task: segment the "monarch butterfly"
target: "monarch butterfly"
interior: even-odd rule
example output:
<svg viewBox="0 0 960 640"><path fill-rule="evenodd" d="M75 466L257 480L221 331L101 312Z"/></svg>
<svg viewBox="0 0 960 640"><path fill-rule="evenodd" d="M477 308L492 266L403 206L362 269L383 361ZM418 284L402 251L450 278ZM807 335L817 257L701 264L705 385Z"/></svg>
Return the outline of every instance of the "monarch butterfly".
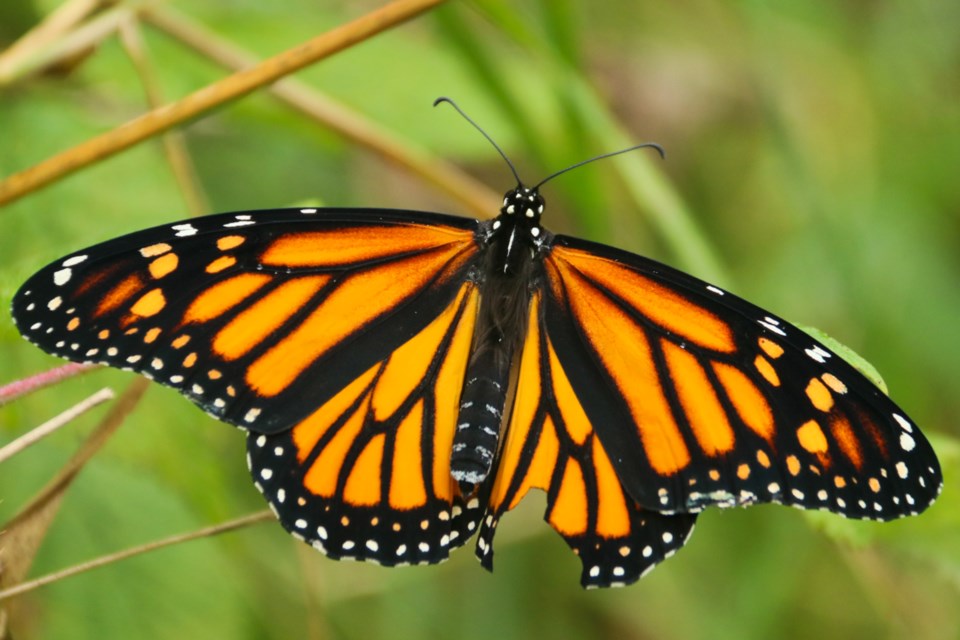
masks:
<svg viewBox="0 0 960 640"><path fill-rule="evenodd" d="M494 532L501 517L534 488L547 492L546 520L580 557L585 588L631 584L685 544L702 509L775 502L880 521L921 512L938 496L942 480L934 450L906 414L864 376L811 336L735 295L655 261L607 246L549 232L540 225L545 199L518 179L495 220L479 221L435 213L381 209L299 208L221 214L147 229L71 254L31 276L13 299L13 317L24 337L53 355L133 370L176 389L214 417L245 429L252 477L287 531L331 557L391 565L437 563L478 531L477 556L492 570Z"/></svg>

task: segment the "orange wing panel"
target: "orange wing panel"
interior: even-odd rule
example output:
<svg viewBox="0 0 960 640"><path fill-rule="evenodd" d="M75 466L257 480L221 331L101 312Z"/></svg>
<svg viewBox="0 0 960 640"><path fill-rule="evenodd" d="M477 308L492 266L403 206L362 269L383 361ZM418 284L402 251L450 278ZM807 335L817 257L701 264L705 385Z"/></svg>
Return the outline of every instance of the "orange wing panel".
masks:
<svg viewBox="0 0 960 640"><path fill-rule="evenodd" d="M261 261L265 266L291 268L326 268L353 264L359 262L371 262L410 253L432 250L448 245L459 248L473 239L472 231L444 227L409 224L400 229L395 226L386 227L373 225L325 231L315 231L287 234L272 242L261 255Z"/></svg>
<svg viewBox="0 0 960 640"><path fill-rule="evenodd" d="M213 349L227 361L239 358L261 343L302 307L330 280L330 276L318 275L297 278L284 283L232 319L213 339Z"/></svg>
<svg viewBox="0 0 960 640"><path fill-rule="evenodd" d="M562 247L553 247L552 257L561 268L589 274L590 278L609 290L614 291L633 307L668 331L705 348L721 352L731 352L736 349L729 326L713 313L648 278L633 271L612 260L579 250ZM571 276L570 272L562 274L565 279Z"/></svg>
<svg viewBox="0 0 960 640"><path fill-rule="evenodd" d="M246 382L262 396L273 396L282 392L309 366L330 348L340 343L349 335L366 329L369 323L420 291L462 251L462 247L456 245L447 251L439 251L418 255L359 272L346 278L301 324L254 362L247 371Z"/></svg>
<svg viewBox="0 0 960 640"><path fill-rule="evenodd" d="M559 259L554 264L560 270L559 277L569 287L568 300L572 312L619 391L631 413L650 464L660 475L669 475L689 464L690 455L665 394L660 377L653 360L650 343L644 331L626 313L607 296L587 282L576 268Z"/></svg>

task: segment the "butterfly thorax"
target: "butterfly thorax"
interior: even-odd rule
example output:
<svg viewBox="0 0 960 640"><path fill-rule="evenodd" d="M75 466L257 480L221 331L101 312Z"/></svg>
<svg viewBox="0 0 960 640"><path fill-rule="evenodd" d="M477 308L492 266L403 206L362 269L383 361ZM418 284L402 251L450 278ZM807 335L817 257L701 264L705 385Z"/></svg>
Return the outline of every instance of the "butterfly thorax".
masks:
<svg viewBox="0 0 960 640"><path fill-rule="evenodd" d="M489 474L496 452L503 419L512 362L522 346L522 337L526 332L531 287L535 280L541 249L548 234L539 225L545 202L536 190L519 186L505 195L500 215L485 226L481 242L483 246L483 265L479 272L484 274L482 295L474 337L473 351L463 388L451 463L452 476L460 483L462 493L470 494Z"/></svg>

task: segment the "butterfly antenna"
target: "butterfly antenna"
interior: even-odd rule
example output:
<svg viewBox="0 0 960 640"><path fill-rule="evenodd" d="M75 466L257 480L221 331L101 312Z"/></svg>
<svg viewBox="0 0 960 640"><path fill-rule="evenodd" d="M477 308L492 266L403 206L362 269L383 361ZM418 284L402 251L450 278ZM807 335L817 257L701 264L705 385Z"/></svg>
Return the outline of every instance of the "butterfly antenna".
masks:
<svg viewBox="0 0 960 640"><path fill-rule="evenodd" d="M546 177L534 186L532 190L537 190L545 183L565 173L589 163L643 148L652 148L656 150L663 159L665 159L665 150L657 143L648 142L629 147L624 149L599 155L579 162L556 172Z"/></svg>
<svg viewBox="0 0 960 640"><path fill-rule="evenodd" d="M502 149L496 143L489 134L485 131L475 122L452 100L446 97L438 97L433 104L434 107L441 103L446 103L453 107L461 116L475 128L486 138L502 157L510 169L517 182L518 186L523 184L513 164Z"/></svg>

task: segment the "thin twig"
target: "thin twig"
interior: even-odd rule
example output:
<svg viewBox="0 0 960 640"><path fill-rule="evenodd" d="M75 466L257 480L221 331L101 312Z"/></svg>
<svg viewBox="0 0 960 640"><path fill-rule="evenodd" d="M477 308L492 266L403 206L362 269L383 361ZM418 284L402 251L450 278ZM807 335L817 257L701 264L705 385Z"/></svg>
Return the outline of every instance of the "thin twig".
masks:
<svg viewBox="0 0 960 640"><path fill-rule="evenodd" d="M252 68L241 71L205 87L176 102L152 111L25 170L12 175L0 184L0 205L8 203L91 164L111 156L161 132L199 116L307 66L412 18L444 2L444 0L395 0L389 4L273 57Z"/></svg>
<svg viewBox="0 0 960 640"><path fill-rule="evenodd" d="M36 55L38 51L55 43L65 34L82 21L101 5L101 0L68 0L54 10L41 21L0 54L0 78L10 77L17 74L14 70Z"/></svg>
<svg viewBox="0 0 960 640"><path fill-rule="evenodd" d="M102 366L98 364L67 363L69 364L56 367L24 379L15 381L0 387L0 407L20 397L84 373Z"/></svg>
<svg viewBox="0 0 960 640"><path fill-rule="evenodd" d="M0 88L10 85L41 70L84 54L116 31L123 22L140 10L155 4L158 0L130 0L121 5L111 8L52 42L44 48L33 51L31 55L24 59L16 60L16 64L6 67L0 75Z"/></svg>
<svg viewBox="0 0 960 640"><path fill-rule="evenodd" d="M79 449L27 506L22 509L8 525L21 518L29 517L29 513L54 495L62 493L79 472L112 436L139 402L150 383L146 378L138 377L127 387L97 426L87 438Z"/></svg>
<svg viewBox="0 0 960 640"><path fill-rule="evenodd" d="M15 440L0 448L0 463L39 441L67 424L92 408L115 397L114 392L108 388L104 388L35 428Z"/></svg>
<svg viewBox="0 0 960 640"><path fill-rule="evenodd" d="M410 141L386 129L295 78L287 78L271 86L268 91L290 106L355 143L423 178L460 202L477 217L485 218L496 212L499 206L500 195L455 166L438 158ZM256 56L171 8L159 7L142 13L144 20L223 67L236 71L256 65L259 61Z"/></svg>
<svg viewBox="0 0 960 640"><path fill-rule="evenodd" d="M175 535L121 551L105 555L41 577L25 582L13 587L0 591L0 601L5 600L84 572L166 547L227 532L261 522L276 519L271 510L263 510L246 516L188 533Z"/></svg>
<svg viewBox="0 0 960 640"><path fill-rule="evenodd" d="M76 452L44 487L10 520L3 525L3 543L0 547L0 565L4 571L0 575L0 585L17 584L25 578L48 528L55 518L65 494L84 466L103 446L111 437L140 400L149 383L145 378L139 378L128 386Z"/></svg>
<svg viewBox="0 0 960 640"><path fill-rule="evenodd" d="M209 206L199 182L182 132L178 130L168 130L161 137L166 157L191 215L196 216L209 212ZM120 41L134 66L141 80L149 108L154 109L161 107L165 102L155 68L150 59L141 32L139 18L134 15L119 26Z"/></svg>

